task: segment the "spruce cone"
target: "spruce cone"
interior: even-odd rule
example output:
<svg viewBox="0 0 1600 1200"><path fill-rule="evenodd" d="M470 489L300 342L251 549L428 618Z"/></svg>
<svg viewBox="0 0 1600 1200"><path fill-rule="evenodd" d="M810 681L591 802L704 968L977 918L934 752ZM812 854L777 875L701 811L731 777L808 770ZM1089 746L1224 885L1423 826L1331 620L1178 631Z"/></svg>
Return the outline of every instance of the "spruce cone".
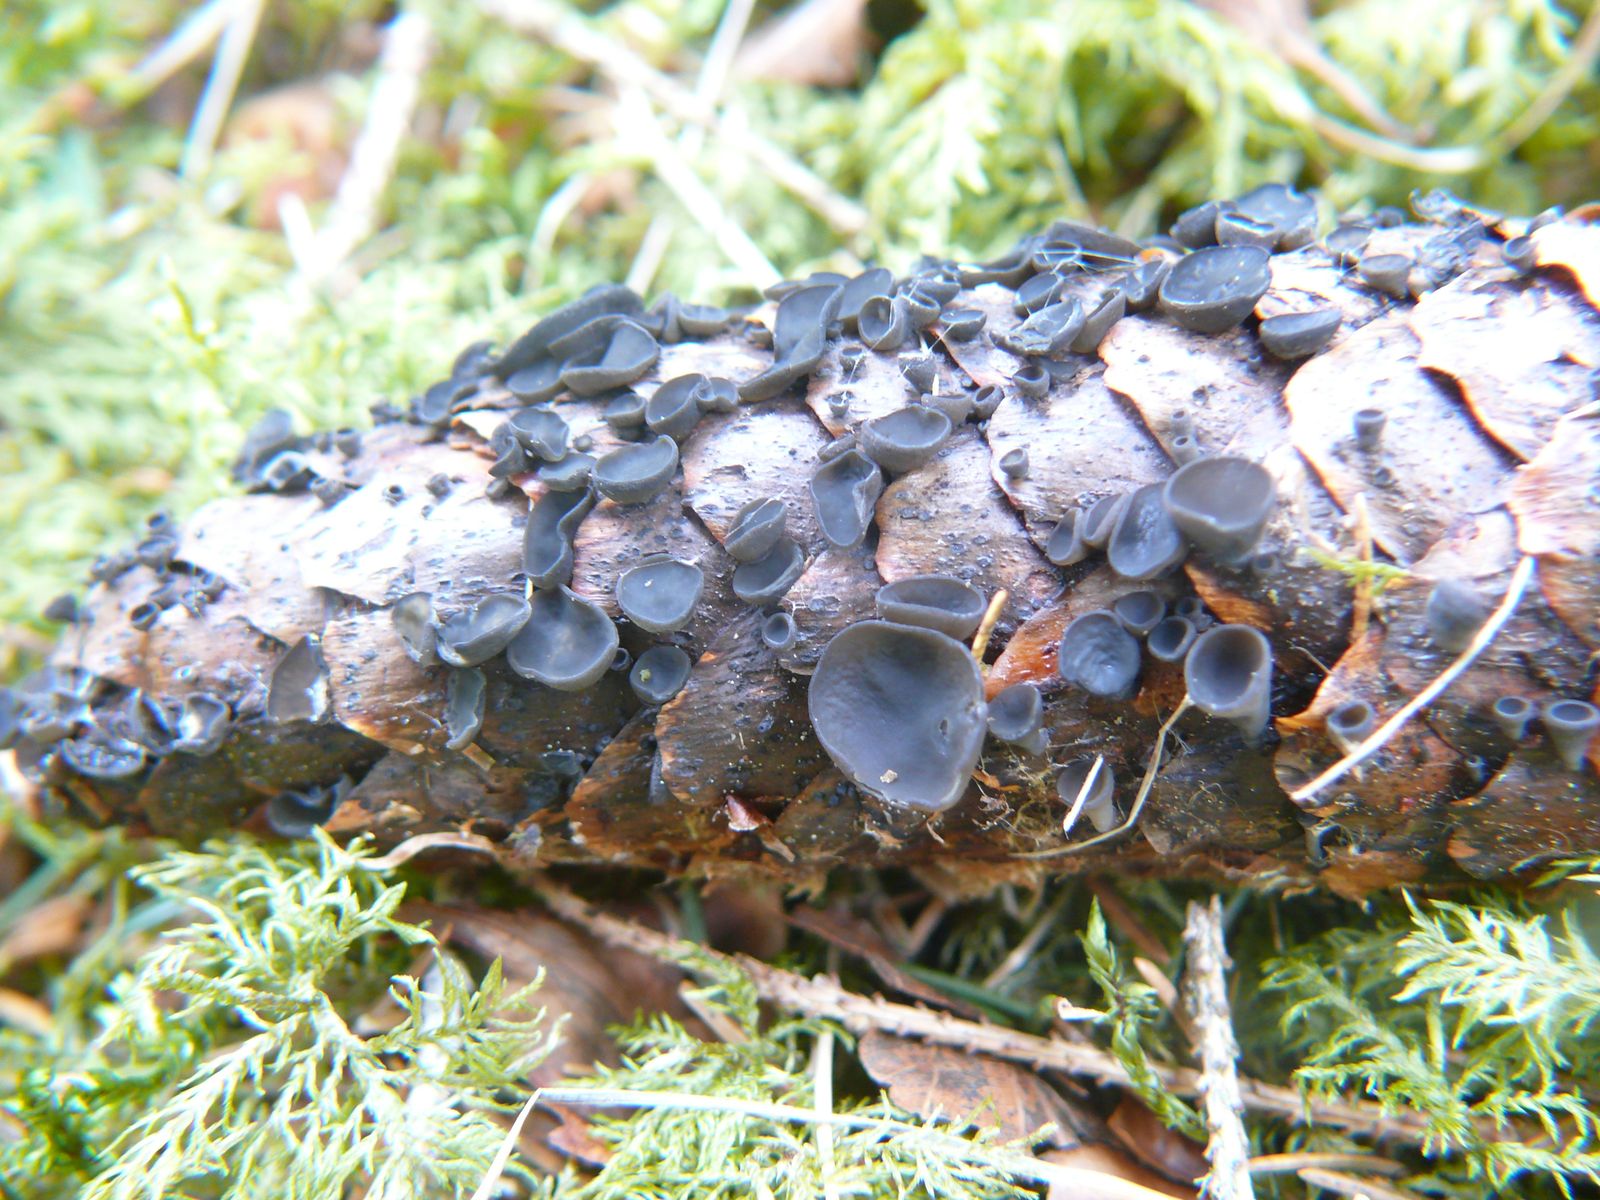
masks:
<svg viewBox="0 0 1600 1200"><path fill-rule="evenodd" d="M1423 198L1421 224L1347 223L1312 243L1308 202L1281 187L1194 211L1147 246L1062 222L989 265L924 262L911 277L818 275L780 288L749 316L603 287L545 319L501 353L469 347L445 379L364 434L295 436L284 417L254 431L237 468L250 493L220 500L102 568L52 667L0 704L0 733L54 796L98 818L194 838L252 820L292 835L317 824L386 840L455 829L488 838L511 867L581 861L805 878L835 865L914 867L963 888L1069 870L1215 875L1360 892L1396 883L1505 876L1557 857L1600 854L1594 655L1600 644L1600 421L1593 405L1600 354L1600 232L1595 213L1501 221L1439 196ZM1467 671L1357 769L1297 801L1291 797L1445 669L1481 632L1494 634ZM1507 621L1484 629L1526 555L1537 569ZM1146 789L1159 732L1187 699Z"/></svg>

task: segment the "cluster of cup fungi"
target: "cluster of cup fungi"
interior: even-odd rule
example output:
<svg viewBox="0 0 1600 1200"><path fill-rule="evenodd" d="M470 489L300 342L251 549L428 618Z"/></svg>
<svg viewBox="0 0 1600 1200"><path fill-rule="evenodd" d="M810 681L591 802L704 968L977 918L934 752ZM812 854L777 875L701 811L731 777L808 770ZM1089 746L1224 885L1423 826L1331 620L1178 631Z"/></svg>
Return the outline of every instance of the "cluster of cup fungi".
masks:
<svg viewBox="0 0 1600 1200"><path fill-rule="evenodd" d="M505 497L529 473L543 486L527 517L521 579L463 610L442 615L425 592L392 605L393 630L415 662L450 668L443 726L450 751L470 748L484 720L486 662L500 655L515 674L554 690L585 690L609 671L623 670L642 705L666 705L686 684L694 665L681 647L664 641L631 659L605 610L571 590L576 529L599 501L643 506L669 487L680 467L680 448L704 415L760 403L809 378L835 343L845 365L920 344L924 329L956 344L985 336L986 313L954 305L965 289L996 282L1014 290L1015 327L986 334L1020 361L1008 388L1025 403L1043 396L1071 355L1090 355L1124 313L1156 310L1190 331L1215 334L1241 326L1269 287L1271 256L1315 241L1318 211L1312 198L1276 184L1183 213L1169 235L1143 244L1064 221L986 265L929 262L902 279L879 267L851 276L823 272L767 290L776 307L771 327L668 296L649 308L628 288L604 285L541 320L500 354L476 344L398 417L441 431L485 389L503 389L520 405L491 436L490 496ZM888 805L936 813L965 795L988 736L1035 757L1049 752L1040 688L1019 682L986 699L983 668L967 644L984 617L988 598L955 576L925 575L891 581L877 594L877 617L848 625L824 647L809 684L809 715L819 742L850 782ZM26 746L25 765L42 772L53 760L95 779L131 779L165 753L214 753L235 716L272 721L323 720L329 710L328 669L311 634L277 664L258 714L203 691L174 699L112 689L82 671L51 669L0 699L0 744ZM1173 428L1171 477L1067 511L1040 548L1059 567L1102 553L1114 573L1136 585L1173 573L1193 550L1226 565L1249 561L1278 503L1273 477L1256 461L1203 452L1192 428ZM1192 595L1169 606L1155 590L1137 587L1067 625L1057 652L1061 682L1107 702L1135 694L1144 656L1182 668L1186 696L1160 735L1190 706L1234 725L1247 742L1260 740L1270 720L1274 654L1266 636L1247 624L1217 624ZM902 408L861 422L822 449L809 486L817 528L834 547L861 546L888 478L914 472L938 455L960 423L987 421L1009 389L992 385L947 395L931 391L927 355L900 359L913 395ZM722 537L737 600L765 611L759 635L776 651L795 642L796 622L779 604L807 566L805 550L787 531L787 502L771 496L744 505ZM1327 233L1322 246L1367 287L1399 295L1435 288L1462 270L1485 233L1480 223L1458 223L1415 256L1363 252L1374 229L1404 218L1384 211ZM349 431L297 438L285 413L274 413L251 432L236 472L254 491L311 491L331 506L347 493L342 480L318 477L308 449L360 454L360 436ZM640 561L616 579L615 604L629 623L655 636L686 628L706 582L700 565L663 555ZM653 369L663 345L737 330L771 352L771 366L742 382L692 373L667 379L646 397L631 387ZM169 604L203 604L221 585L175 560L171 530L157 524L134 555L96 568L103 581L141 560L165 581L129 618L146 629ZM1059 770L1059 795L1104 838L1120 829L1111 768L1086 757ZM1327 346L1342 318L1329 306L1260 320L1259 343L1273 358L1300 360ZM1435 588L1426 610L1433 640L1457 650L1482 626L1488 607L1472 589L1449 582ZM1543 707L1542 725L1567 766L1576 768L1600 715L1588 702L1564 698ZM268 816L281 832L302 832L328 815L350 786L345 778L329 788L279 797ZM621 443L603 454L560 414L563 395L604 400L603 419ZM1379 714L1355 700L1327 715L1328 738L1347 749L1371 735ZM1521 739L1535 714L1529 701L1506 696L1491 714L1510 738ZM1352 434L1369 451L1381 443L1383 412L1363 410ZM995 466L1013 480L1029 474L1026 451L1011 450ZM1528 269L1526 237L1502 244L1507 263ZM1097 301L1079 299L1084 276L1106 280ZM1154 761L1125 822L1132 824L1159 762ZM834 417L847 417L849 397L829 399Z"/></svg>

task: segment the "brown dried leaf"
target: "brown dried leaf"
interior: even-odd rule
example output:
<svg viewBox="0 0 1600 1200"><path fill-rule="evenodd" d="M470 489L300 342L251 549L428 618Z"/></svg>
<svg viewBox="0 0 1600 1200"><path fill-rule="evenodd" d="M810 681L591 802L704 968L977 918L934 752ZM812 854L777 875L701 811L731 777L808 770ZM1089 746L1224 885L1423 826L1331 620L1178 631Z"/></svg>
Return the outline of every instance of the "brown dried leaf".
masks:
<svg viewBox="0 0 1600 1200"><path fill-rule="evenodd" d="M1544 226L1533 234L1535 260L1539 266L1564 268L1572 274L1591 305L1600 309L1600 224L1593 224L1596 214L1589 205L1586 223L1579 224L1576 220L1561 221Z"/></svg>
<svg viewBox="0 0 1600 1200"><path fill-rule="evenodd" d="M899 961L899 956L878 931L865 921L837 907L823 910L802 906L789 913L789 921L797 927L822 938L845 952L866 960L886 986L937 1008L950 1010L975 1019L982 1015L976 1008L950 996L902 970Z"/></svg>
<svg viewBox="0 0 1600 1200"><path fill-rule="evenodd" d="M1140 1099L1124 1094L1106 1123L1123 1147L1145 1166L1158 1173L1165 1186L1200 1179L1210 1171L1203 1145L1169 1128ZM1192 1195L1192 1188L1178 1188L1173 1194L1187 1196ZM1156 1186L1147 1178L1135 1180L1149 1186Z"/></svg>
<svg viewBox="0 0 1600 1200"><path fill-rule="evenodd" d="M864 59L876 41L866 22L867 0L803 0L764 26L746 41L736 58L733 71L740 79L813 85L820 87L846 87L858 81Z"/></svg>
<svg viewBox="0 0 1600 1200"><path fill-rule="evenodd" d="M1514 479L1508 504L1516 519L1519 547L1526 553L1540 555L1539 583L1544 596L1563 621L1592 648L1600 646L1600 416L1590 415L1560 420L1550 441Z"/></svg>
<svg viewBox="0 0 1600 1200"><path fill-rule="evenodd" d="M1193 1187L1185 1188L1144 1167L1126 1155L1109 1146L1098 1144L1086 1144L1071 1148L1046 1150L1039 1156L1045 1160L1061 1166L1094 1172L1118 1180L1122 1180L1148 1190L1152 1196L1169 1196L1181 1200L1196 1200L1197 1193ZM1051 1185L1047 1200L1086 1200L1085 1193L1078 1187L1059 1182Z"/></svg>
<svg viewBox="0 0 1600 1200"><path fill-rule="evenodd" d="M1063 1148L1080 1144L1076 1131L1082 1122L1069 1103L1038 1076L1020 1065L946 1047L908 1040L873 1030L862 1037L857 1049L862 1066L888 1093L894 1103L926 1119L967 1120L996 1129L1002 1141L1032 1138L1045 1125L1055 1126L1043 1139L1047 1145Z"/></svg>

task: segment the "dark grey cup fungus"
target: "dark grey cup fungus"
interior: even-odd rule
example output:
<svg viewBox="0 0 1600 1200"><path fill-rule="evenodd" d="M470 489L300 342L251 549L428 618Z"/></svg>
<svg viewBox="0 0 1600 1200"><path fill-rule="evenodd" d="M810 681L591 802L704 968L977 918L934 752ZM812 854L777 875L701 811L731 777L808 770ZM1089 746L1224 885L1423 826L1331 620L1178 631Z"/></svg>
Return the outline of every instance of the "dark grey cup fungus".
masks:
<svg viewBox="0 0 1600 1200"><path fill-rule="evenodd" d="M545 359L519 370L505 380L506 389L518 400L536 404L552 400L564 390L561 374L561 362L554 359Z"/></svg>
<svg viewBox="0 0 1600 1200"><path fill-rule="evenodd" d="M965 582L947 575L925 574L906 578L883 585L876 594L876 610L882 619L896 623L932 629L958 640L966 640L976 631L986 608L986 601L982 593Z"/></svg>
<svg viewBox="0 0 1600 1200"><path fill-rule="evenodd" d="M1159 299L1161 308L1183 327L1196 332L1214 334L1233 328L1247 317L1270 285L1269 252L1256 246L1228 246L1197 250L1175 263L1160 288Z"/></svg>
<svg viewBox="0 0 1600 1200"><path fill-rule="evenodd" d="M951 393L935 393L923 395L919 403L925 407L943 413L954 427L964 423L974 410L975 400L973 393L963 391Z"/></svg>
<svg viewBox="0 0 1600 1200"><path fill-rule="evenodd" d="M583 491L588 488L596 461L593 456L585 453L571 452L557 462L541 464L535 471L536 479L549 490L559 492L572 492Z"/></svg>
<svg viewBox="0 0 1600 1200"><path fill-rule="evenodd" d="M703 589L703 572L693 564L663 556L649 559L621 573L615 586L618 605L624 615L637 626L651 633L667 633L683 628L690 619Z"/></svg>
<svg viewBox="0 0 1600 1200"><path fill-rule="evenodd" d="M1403 254L1363 255L1357 263L1357 273L1361 280L1369 286L1397 298L1405 298L1409 293L1409 278L1413 259Z"/></svg>
<svg viewBox="0 0 1600 1200"><path fill-rule="evenodd" d="M1372 227L1361 223L1343 223L1324 237L1322 244L1327 253L1339 264L1345 266L1354 265L1359 259L1372 235Z"/></svg>
<svg viewBox="0 0 1600 1200"><path fill-rule="evenodd" d="M246 484L255 484L263 468L279 454L292 449L299 441L294 432L292 417L288 411L276 408L267 411L247 433L242 446L232 468L234 479Z"/></svg>
<svg viewBox="0 0 1600 1200"><path fill-rule="evenodd" d="M1600 709L1585 701L1559 700L1547 704L1541 713L1543 726L1564 766L1573 772L1581 769L1589 743L1600 728Z"/></svg>
<svg viewBox="0 0 1600 1200"><path fill-rule="evenodd" d="M304 490L312 480L314 474L307 458L297 451L286 451L275 456L260 472L259 479L260 485L274 492L288 494Z"/></svg>
<svg viewBox="0 0 1600 1200"><path fill-rule="evenodd" d="M827 324L833 319L837 311L842 287L836 283L827 282L797 289L779 302L773 322L774 352L776 360L787 360L799 353L820 337L825 337Z"/></svg>
<svg viewBox="0 0 1600 1200"><path fill-rule="evenodd" d="M486 595L470 608L451 616L437 627L437 652L441 660L451 667L473 667L487 661L503 650L529 619L531 609L527 600L519 593L502 592Z"/></svg>
<svg viewBox="0 0 1600 1200"><path fill-rule="evenodd" d="M1198 633L1190 618L1179 615L1164 617L1146 634L1146 646L1152 656L1159 661L1170 663L1183 661Z"/></svg>
<svg viewBox="0 0 1600 1200"><path fill-rule="evenodd" d="M1014 744L1023 742L1040 729L1044 713L1042 696L1034 684L1024 682L1011 685L999 692L988 704L988 731L999 740Z"/></svg>
<svg viewBox="0 0 1600 1200"><path fill-rule="evenodd" d="M1114 802L1114 777L1110 764L1103 761L1080 810L1099 833L1108 833L1116 827L1118 818ZM1058 798L1071 809L1088 780L1096 760L1092 757L1084 757L1069 763L1057 777Z"/></svg>
<svg viewBox="0 0 1600 1200"><path fill-rule="evenodd" d="M1497 699L1491 708L1491 715L1505 736L1513 742L1519 742L1524 738L1528 726L1536 712L1535 705L1526 698L1518 696L1504 696Z"/></svg>
<svg viewBox="0 0 1600 1200"><path fill-rule="evenodd" d="M655 338L634 321L623 320L612 330L606 349L598 355L582 354L564 363L561 378L566 387L578 396L591 396L632 383L644 376L659 358L660 348Z"/></svg>
<svg viewBox="0 0 1600 1200"><path fill-rule="evenodd" d="M307 634L294 644L274 668L270 677L266 703L266 714L269 720L278 723L298 721L320 722L328 712L330 701L328 668L321 649L321 638L314 634Z"/></svg>
<svg viewBox="0 0 1600 1200"><path fill-rule="evenodd" d="M920 330L931 326L939 317L942 305L936 296L932 295L919 283L914 283L900 292L905 304L908 319L913 329Z"/></svg>
<svg viewBox="0 0 1600 1200"><path fill-rule="evenodd" d="M603 411L602 417L612 429L620 433L644 426L646 419L647 401L642 395L630 390L621 393L610 400Z"/></svg>
<svg viewBox="0 0 1600 1200"><path fill-rule="evenodd" d="M1058 670L1064 681L1098 698L1117 701L1128 699L1136 692L1140 666L1140 648L1137 639L1127 632L1111 612L1096 610L1079 616L1066 627L1058 651Z"/></svg>
<svg viewBox="0 0 1600 1200"><path fill-rule="evenodd" d="M621 447L605 454L597 460L591 477L594 487L601 495L620 504L643 504L655 498L669 485L678 467L679 455L676 442L670 437L658 435L649 441Z"/></svg>
<svg viewBox="0 0 1600 1200"><path fill-rule="evenodd" d="M1187 555L1189 546L1165 504L1162 484L1147 484L1133 492L1106 545L1107 562L1117 574L1132 580L1150 580L1165 574L1177 567ZM1211 460L1198 460L1194 465Z"/></svg>
<svg viewBox="0 0 1600 1200"><path fill-rule="evenodd" d="M1163 257L1158 257L1141 262L1117 282L1124 296L1127 310L1133 312L1144 312L1154 307L1157 301L1160 287L1170 269L1170 261Z"/></svg>
<svg viewBox="0 0 1600 1200"><path fill-rule="evenodd" d="M1084 544L1093 549L1105 549L1131 500L1131 495L1125 493L1103 497L1087 509L1078 524L1078 533Z"/></svg>
<svg viewBox="0 0 1600 1200"><path fill-rule="evenodd" d="M1019 447L1008 451L1000 457L999 466L1003 474L1012 480L1020 480L1027 477L1031 468L1031 464L1027 450Z"/></svg>
<svg viewBox="0 0 1600 1200"><path fill-rule="evenodd" d="M736 597L744 603L754 606L764 606L781 601L803 572L805 564L804 552L795 541L787 537L780 537L771 550L763 557L752 562L742 563L733 573L731 585Z"/></svg>
<svg viewBox="0 0 1600 1200"><path fill-rule="evenodd" d="M446 748L452 750L462 750L476 739L484 721L486 702L486 678L483 670L475 668L451 670L448 681L444 725L447 737Z"/></svg>
<svg viewBox="0 0 1600 1200"><path fill-rule="evenodd" d="M136 743L152 755L163 755L171 751L175 737L175 716L159 698L151 695L142 688L134 688L127 693L121 704L108 713L101 709L102 730L109 735Z"/></svg>
<svg viewBox="0 0 1600 1200"><path fill-rule="evenodd" d="M1046 271L1032 277L1017 288L1013 300L1013 311L1019 316L1031 316L1058 302L1067 285L1066 276L1053 271Z"/></svg>
<svg viewBox="0 0 1600 1200"><path fill-rule="evenodd" d="M562 691L580 691L600 679L612 663L619 643L616 627L602 609L562 587L536 592L531 600L532 617L506 649L506 662L516 674Z"/></svg>
<svg viewBox="0 0 1600 1200"><path fill-rule="evenodd" d="M1360 699L1343 702L1329 711L1325 718L1325 728L1329 736L1343 751L1347 752L1363 741L1377 725L1377 712L1369 702Z"/></svg>
<svg viewBox="0 0 1600 1200"><path fill-rule="evenodd" d="M876 502L884 487L883 476L878 466L857 449L851 449L826 462L813 474L810 485L818 525L829 542L842 548L854 547L864 539L873 517Z"/></svg>
<svg viewBox="0 0 1600 1200"><path fill-rule="evenodd" d="M391 618L408 656L416 663L427 666L437 661L436 644L437 631L435 611L431 593L412 593L397 601L391 610Z"/></svg>
<svg viewBox="0 0 1600 1200"><path fill-rule="evenodd" d="M1225 563L1239 562L1254 548L1275 508L1277 499L1275 484L1269 472L1257 463L1231 456L1214 456L1197 459L1181 467L1164 485L1163 500L1166 511L1183 535L1204 552Z"/></svg>
<svg viewBox="0 0 1600 1200"><path fill-rule="evenodd" d="M1258 332L1263 348L1273 357L1282 360L1295 360L1311 356L1326 346L1342 322L1342 311L1330 306L1299 312L1274 315L1261 321Z"/></svg>
<svg viewBox="0 0 1600 1200"><path fill-rule="evenodd" d="M847 332L855 332L861 308L865 302L875 296L883 296L891 293L894 283L893 273L884 267L868 268L842 286L839 292L836 317Z"/></svg>
<svg viewBox="0 0 1600 1200"><path fill-rule="evenodd" d="M528 472L532 466L528 453L520 444L514 443L504 450L488 469L488 474L495 479L508 479L514 476Z"/></svg>
<svg viewBox="0 0 1600 1200"><path fill-rule="evenodd" d="M631 289L618 285L600 285L574 301L543 318L512 344L494 365L494 374L503 379L547 356L553 343L595 318L604 315L632 316L643 313L643 302Z"/></svg>
<svg viewBox="0 0 1600 1200"><path fill-rule="evenodd" d="M1202 454L1201 448L1193 435L1187 434L1181 434L1172 438L1170 444L1171 456L1179 466L1184 466L1200 458Z"/></svg>
<svg viewBox="0 0 1600 1200"><path fill-rule="evenodd" d="M551 410L537 407L520 409L509 418L508 424L519 445L531 456L545 462L558 462L567 452L570 431L565 420Z"/></svg>
<svg viewBox="0 0 1600 1200"><path fill-rule="evenodd" d="M1187 249L1194 250L1215 245L1217 216L1223 209L1221 202L1213 200L1205 202L1181 213L1169 230L1171 236Z"/></svg>
<svg viewBox="0 0 1600 1200"><path fill-rule="evenodd" d="M1120 289L1114 287L1105 293L1085 317L1084 324L1068 346L1071 351L1078 354L1093 354L1112 326L1126 314L1126 300Z"/></svg>
<svg viewBox="0 0 1600 1200"><path fill-rule="evenodd" d="M1090 550L1083 542L1078 529L1082 516L1081 510L1069 509L1062 517L1049 536L1044 547L1045 556L1053 564L1059 566L1073 565L1087 558Z"/></svg>
<svg viewBox="0 0 1600 1200"><path fill-rule="evenodd" d="M1316 200L1310 195L1280 183L1270 183L1259 186L1229 202L1219 217L1218 237L1221 241L1223 215L1240 214L1272 230L1273 237L1269 249L1290 250L1309 244L1314 238L1317 220Z"/></svg>
<svg viewBox="0 0 1600 1200"><path fill-rule="evenodd" d="M836 419L842 420L848 414L853 397L853 393L848 390L842 390L828 396L826 402L830 414Z"/></svg>
<svg viewBox="0 0 1600 1200"><path fill-rule="evenodd" d="M863 422L857 430L858 445L865 454L885 470L897 474L908 472L928 463L953 433L951 420L942 411L915 404Z"/></svg>
<svg viewBox="0 0 1600 1200"><path fill-rule="evenodd" d="M944 314L942 320L943 335L946 340L960 343L970 341L980 334L985 325L987 317L983 311L971 309L955 309Z"/></svg>
<svg viewBox="0 0 1600 1200"><path fill-rule="evenodd" d="M898 357L897 365L903 378L913 391L920 395L933 389L938 380L939 361L932 353L905 353Z"/></svg>
<svg viewBox="0 0 1600 1200"><path fill-rule="evenodd" d="M1425 613L1430 639L1443 650L1454 654L1464 650L1489 616L1489 605L1474 587L1456 580L1442 580L1432 588L1426 604Z"/></svg>
<svg viewBox="0 0 1600 1200"><path fill-rule="evenodd" d="M769 615L763 622L761 629L762 641L772 650L782 652L794 644L798 633L795 621L790 613L781 611Z"/></svg>
<svg viewBox="0 0 1600 1200"><path fill-rule="evenodd" d="M972 415L976 420L985 421L991 418L1005 398L1005 390L997 385L985 385L972 394Z"/></svg>
<svg viewBox="0 0 1600 1200"><path fill-rule="evenodd" d="M1248 245L1261 247L1270 251L1275 247L1280 232L1271 221L1263 221L1238 211L1224 210L1218 214L1215 229L1217 243L1222 246Z"/></svg>
<svg viewBox="0 0 1600 1200"><path fill-rule="evenodd" d="M739 562L754 562L766 556L784 534L788 508L783 500L769 497L749 502L738 510L729 528L723 544L728 554Z"/></svg>
<svg viewBox="0 0 1600 1200"><path fill-rule="evenodd" d="M1185 680L1189 700L1207 714L1232 722L1250 743L1258 741L1270 718L1271 689L1273 665L1270 643L1257 629L1242 625L1219 625L1198 636L1185 660Z"/></svg>
<svg viewBox="0 0 1600 1200"><path fill-rule="evenodd" d="M594 494L586 490L579 492L548 492L535 503L528 516L524 537L524 571L535 587L550 587L569 582L573 566L572 539L578 526L594 504Z"/></svg>
<svg viewBox="0 0 1600 1200"><path fill-rule="evenodd" d="M273 797L266 806L266 822L274 834L289 839L301 839L311 836L313 830L330 819L348 792L348 780L343 788L337 786L330 788L313 787L303 790L286 790Z"/></svg>
<svg viewBox="0 0 1600 1200"><path fill-rule="evenodd" d="M609 670L613 672L627 672L631 667L634 658L629 651L624 647L619 646L614 654Z"/></svg>
<svg viewBox="0 0 1600 1200"><path fill-rule="evenodd" d="M1384 410L1370 407L1357 410L1352 419L1354 434L1358 446L1364 453L1375 453L1380 449L1383 431L1386 423L1386 414Z"/></svg>
<svg viewBox="0 0 1600 1200"><path fill-rule="evenodd" d="M987 714L981 670L964 645L936 631L879 621L863 621L850 626L834 637L823 651L809 685L808 712L818 739L837 767L861 789L892 805L925 811L941 811L954 805L965 791L982 750Z"/></svg>
<svg viewBox="0 0 1600 1200"><path fill-rule="evenodd" d="M147 757L145 749L136 743L97 730L75 738L64 739L59 744L60 759L72 770L86 777L107 780L127 779L139 774L146 765Z"/></svg>
<svg viewBox="0 0 1600 1200"><path fill-rule="evenodd" d="M1141 589L1121 595L1112 602L1110 610L1128 631L1137 637L1144 637L1161 621L1166 611L1165 601L1154 591Z"/></svg>
<svg viewBox="0 0 1600 1200"><path fill-rule="evenodd" d="M824 444L817 452L817 459L819 463L827 463L849 451L855 449L857 441L854 433L847 433Z"/></svg>
<svg viewBox="0 0 1600 1200"><path fill-rule="evenodd" d="M729 413L737 410L739 406L739 399L737 387L732 380L720 377L706 377L695 388L694 396L701 414L718 413Z"/></svg>
<svg viewBox="0 0 1600 1200"><path fill-rule="evenodd" d="M148 632L156 623L160 617L162 609L159 605L146 601L136 605L129 610L128 617L130 625L135 629L141 632Z"/></svg>
<svg viewBox="0 0 1600 1200"><path fill-rule="evenodd" d="M1035 357L1056 355L1066 350L1083 329L1087 319L1082 305L1074 296L1039 309L1014 330L994 333L995 344L1014 354Z"/></svg>
<svg viewBox="0 0 1600 1200"><path fill-rule="evenodd" d="M678 647L670 645L656 645L643 652L633 665L629 678L630 686L641 702L651 706L664 704L679 692L688 680L692 663L687 653Z"/></svg>
<svg viewBox="0 0 1600 1200"><path fill-rule="evenodd" d="M886 352L896 350L911 333L911 325L904 298L880 295L868 298L859 309L858 332L863 342L874 351Z"/></svg>
<svg viewBox="0 0 1600 1200"><path fill-rule="evenodd" d="M1535 246L1531 237L1525 235L1509 239L1500 247L1505 263L1518 273L1528 273L1536 264Z"/></svg>
<svg viewBox="0 0 1600 1200"><path fill-rule="evenodd" d="M1052 377L1047 367L1039 363L1026 363L1011 376L1011 382L1020 394L1027 398L1034 399L1042 398L1049 390L1052 381Z"/></svg>
<svg viewBox="0 0 1600 1200"><path fill-rule="evenodd" d="M670 437L680 442L692 432L703 414L699 402L699 390L707 381L705 375L689 374L676 377L661 384L647 401L645 413L646 424L653 433Z"/></svg>
<svg viewBox="0 0 1600 1200"><path fill-rule="evenodd" d="M174 723L176 736L172 748L177 752L202 757L215 753L221 746L232 724L231 710L225 702L210 693L198 692L185 696L179 707Z"/></svg>

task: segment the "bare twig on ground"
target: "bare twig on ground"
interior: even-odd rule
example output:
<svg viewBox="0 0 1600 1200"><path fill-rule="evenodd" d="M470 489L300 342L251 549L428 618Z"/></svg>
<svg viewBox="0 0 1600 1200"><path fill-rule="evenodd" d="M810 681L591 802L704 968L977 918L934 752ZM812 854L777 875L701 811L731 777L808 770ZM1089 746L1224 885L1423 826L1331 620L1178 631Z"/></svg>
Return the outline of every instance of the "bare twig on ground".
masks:
<svg viewBox="0 0 1600 1200"><path fill-rule="evenodd" d="M203 176L208 169L258 28L265 0L237 0L230 8L227 24L222 31L216 55L187 137L180 163L180 172L185 178L196 179Z"/></svg>
<svg viewBox="0 0 1600 1200"><path fill-rule="evenodd" d="M1380 1184L1370 1179L1318 1168L1305 1168L1296 1173L1301 1180L1316 1187L1358 1200L1419 1200L1416 1193L1398 1188L1388 1184Z"/></svg>
<svg viewBox="0 0 1600 1200"><path fill-rule="evenodd" d="M1130 1081L1121 1063L1111 1054L1091 1046L1032 1035L1003 1027L968 1021L939 1012L852 993L832 979L804 977L745 956L725 955L670 937L601 912L546 877L536 881L538 890L552 911L612 945L680 963L688 955L714 959L744 971L763 998L795 1013L834 1020L856 1034L874 1029L1091 1079L1102 1084L1125 1085ZM1240 1096L1247 1109L1287 1119L1420 1144L1426 1135L1427 1118L1421 1114L1391 1114L1375 1103L1356 1101L1310 1102L1295 1089L1240 1078ZM1162 1084L1178 1095L1198 1095L1201 1073L1192 1069L1151 1064Z"/></svg>
<svg viewBox="0 0 1600 1200"><path fill-rule="evenodd" d="M1183 936L1187 951L1187 1004L1192 1023L1195 1050L1201 1064L1200 1090L1209 1138L1205 1156L1212 1165L1201 1192L1215 1200L1254 1200L1249 1168L1250 1146L1242 1118L1243 1106L1237 1070L1239 1049L1232 1025L1225 973L1229 965L1224 942L1221 899L1213 894L1208 905L1190 902Z"/></svg>

